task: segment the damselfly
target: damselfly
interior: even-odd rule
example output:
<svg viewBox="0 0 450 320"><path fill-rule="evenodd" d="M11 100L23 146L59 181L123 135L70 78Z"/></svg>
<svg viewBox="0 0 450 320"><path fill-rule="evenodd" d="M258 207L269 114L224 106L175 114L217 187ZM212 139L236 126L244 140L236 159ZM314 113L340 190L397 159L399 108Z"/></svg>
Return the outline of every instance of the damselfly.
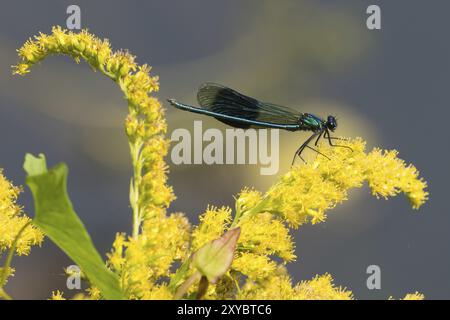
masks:
<svg viewBox="0 0 450 320"><path fill-rule="evenodd" d="M314 145L317 146L319 141L322 137L326 139L331 146L351 148L347 146L335 145L332 140L341 138L332 137L329 132L334 132L337 127L337 122L335 116L329 115L326 120L310 113L302 113L290 108L270 103L263 102L240 93L232 89L218 84L210 83L205 83L198 89L197 100L201 107L196 107L177 102L174 98L167 101L179 109L201 114L211 116L224 123L236 128L248 129L249 128L271 128L282 129L290 131L310 131L314 133L299 147L294 156L292 163L293 165L297 156L304 161L301 155L304 150L308 148L328 158L327 156L310 146L311 141L315 139Z"/></svg>

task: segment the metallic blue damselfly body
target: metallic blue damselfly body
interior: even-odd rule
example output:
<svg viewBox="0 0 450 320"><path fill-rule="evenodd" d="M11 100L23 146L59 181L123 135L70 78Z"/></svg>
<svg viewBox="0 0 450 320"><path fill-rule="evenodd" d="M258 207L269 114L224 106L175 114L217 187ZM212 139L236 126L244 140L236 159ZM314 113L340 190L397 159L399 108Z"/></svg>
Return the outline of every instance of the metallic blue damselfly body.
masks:
<svg viewBox="0 0 450 320"><path fill-rule="evenodd" d="M309 131L313 134L299 147L294 156L293 164L297 156L303 160L301 155L305 148L308 148L326 156L310 146L311 141L315 139L314 145L317 146L319 141L322 137L328 140L330 146L340 146L334 144L331 140L340 138L331 137L330 132L334 132L337 127L337 122L335 116L329 115L326 120L310 113L302 113L290 108L270 103L263 102L221 85L212 83L205 83L198 89L197 99L201 107L196 107L181 103L173 99L168 99L168 102L178 109L200 114L211 116L224 123L236 128L248 129L249 128L268 128L281 129L291 131Z"/></svg>

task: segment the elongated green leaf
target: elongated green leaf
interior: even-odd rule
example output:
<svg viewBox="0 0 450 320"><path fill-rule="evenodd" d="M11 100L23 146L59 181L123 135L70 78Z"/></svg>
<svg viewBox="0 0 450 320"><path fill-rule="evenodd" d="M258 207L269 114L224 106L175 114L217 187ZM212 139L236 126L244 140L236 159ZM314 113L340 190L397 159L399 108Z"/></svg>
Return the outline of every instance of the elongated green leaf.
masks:
<svg viewBox="0 0 450 320"><path fill-rule="evenodd" d="M33 222L61 249L79 266L93 285L99 288L102 294L105 299L122 299L123 295L119 285L118 279L114 273L107 269L100 255L95 248L90 237L83 224L73 209L72 204L68 196L66 187L67 181L68 169L66 165L62 163L57 165L51 169L47 170L45 158L42 154L37 158L27 153L25 160L24 168L28 175L25 180L33 195L35 206L35 217Z"/></svg>

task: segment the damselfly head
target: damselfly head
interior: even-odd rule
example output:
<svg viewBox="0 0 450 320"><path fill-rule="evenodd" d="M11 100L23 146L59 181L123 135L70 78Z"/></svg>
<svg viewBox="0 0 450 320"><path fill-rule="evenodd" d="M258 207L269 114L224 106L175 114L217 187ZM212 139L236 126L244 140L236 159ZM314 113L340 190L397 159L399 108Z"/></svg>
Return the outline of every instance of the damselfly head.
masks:
<svg viewBox="0 0 450 320"><path fill-rule="evenodd" d="M337 121L335 117L330 115L329 115L327 119L326 125L327 129L331 130L329 131L334 131L336 129L337 125Z"/></svg>

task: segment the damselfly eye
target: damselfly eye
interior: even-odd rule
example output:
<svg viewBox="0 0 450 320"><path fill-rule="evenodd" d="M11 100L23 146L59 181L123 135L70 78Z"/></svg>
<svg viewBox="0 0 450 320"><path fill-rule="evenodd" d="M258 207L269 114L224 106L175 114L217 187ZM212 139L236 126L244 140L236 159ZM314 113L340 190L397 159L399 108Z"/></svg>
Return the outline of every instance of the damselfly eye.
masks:
<svg viewBox="0 0 450 320"><path fill-rule="evenodd" d="M335 117L330 115L329 117L328 115L327 122L327 128L332 131L334 131L335 130L337 126L337 122Z"/></svg>

